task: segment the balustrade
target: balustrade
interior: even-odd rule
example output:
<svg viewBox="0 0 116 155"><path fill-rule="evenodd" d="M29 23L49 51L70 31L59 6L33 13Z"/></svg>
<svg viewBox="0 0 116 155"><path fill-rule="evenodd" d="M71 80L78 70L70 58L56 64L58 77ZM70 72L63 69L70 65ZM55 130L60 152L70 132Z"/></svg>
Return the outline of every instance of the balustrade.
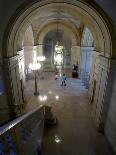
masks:
<svg viewBox="0 0 116 155"><path fill-rule="evenodd" d="M37 155L37 154L39 155L41 151L42 138L44 127L44 119L45 107L43 106L39 106L38 108L16 119L1 127L0 128L0 155Z"/></svg>

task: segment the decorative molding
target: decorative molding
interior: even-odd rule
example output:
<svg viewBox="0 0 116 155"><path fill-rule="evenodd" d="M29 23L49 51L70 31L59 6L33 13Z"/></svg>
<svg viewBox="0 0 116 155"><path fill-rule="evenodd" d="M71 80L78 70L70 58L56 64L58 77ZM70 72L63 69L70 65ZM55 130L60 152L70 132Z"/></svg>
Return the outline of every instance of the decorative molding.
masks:
<svg viewBox="0 0 116 155"><path fill-rule="evenodd" d="M9 70L11 70L15 68L16 68L16 67L18 64L19 55L15 55L15 56L8 58L3 58L3 67Z"/></svg>

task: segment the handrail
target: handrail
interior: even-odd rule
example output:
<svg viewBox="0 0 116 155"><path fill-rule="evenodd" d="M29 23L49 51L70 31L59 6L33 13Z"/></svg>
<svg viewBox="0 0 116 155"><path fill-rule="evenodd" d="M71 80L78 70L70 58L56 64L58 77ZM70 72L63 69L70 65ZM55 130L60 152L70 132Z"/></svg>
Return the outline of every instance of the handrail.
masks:
<svg viewBox="0 0 116 155"><path fill-rule="evenodd" d="M12 121L11 121L8 123L0 127L0 135L4 134L4 133L13 127L17 124L21 122L22 120L26 119L26 118L34 113L45 106L41 105L39 106L35 109L34 109L27 113L19 117Z"/></svg>
<svg viewBox="0 0 116 155"><path fill-rule="evenodd" d="M0 128L0 154L5 155L14 153L12 154L17 155L23 155L30 154L28 155L39 154L41 151L41 146L43 137L45 113L45 106L41 105L35 109L12 121L1 127Z"/></svg>

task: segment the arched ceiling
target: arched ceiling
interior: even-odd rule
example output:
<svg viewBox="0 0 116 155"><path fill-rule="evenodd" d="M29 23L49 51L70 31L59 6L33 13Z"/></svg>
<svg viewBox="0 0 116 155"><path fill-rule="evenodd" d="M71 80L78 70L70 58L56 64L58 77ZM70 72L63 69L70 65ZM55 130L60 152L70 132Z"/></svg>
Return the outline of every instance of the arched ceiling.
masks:
<svg viewBox="0 0 116 155"><path fill-rule="evenodd" d="M80 45L81 35L82 32L81 32L84 26L83 22L80 19L79 12L77 16L76 14L78 13L74 13L74 12L71 7L67 8L66 4L56 3L58 4L50 4L41 8L40 8L34 12L33 13L28 20L29 24L32 25L33 31L33 32L37 33L34 36L35 43L33 44L37 45L37 39L39 40L38 36L41 35L42 31L44 34L44 30L42 30L48 26L50 31L53 26L54 23L59 23L60 29L63 29L65 31L64 29L68 27L74 34L72 35L76 35L76 39L78 40L74 42L75 46L77 41L77 45ZM26 29L24 25L23 27L23 35L24 33L24 28ZM56 26L56 30L57 28L59 26ZM50 27L51 24L51 28Z"/></svg>
<svg viewBox="0 0 116 155"><path fill-rule="evenodd" d="M69 13L65 12L64 8L60 9L62 8L58 6L57 7L52 9L47 7L47 11L45 7L44 11L38 12L34 14L32 19L30 21L31 23L37 26L41 25L43 22L47 22L46 23L50 21L56 21L61 20L70 21L72 23L78 28L81 26L81 21L73 16L72 17L71 13Z"/></svg>
<svg viewBox="0 0 116 155"><path fill-rule="evenodd" d="M59 22L55 21L56 22L52 21L53 22L49 22L47 25L42 26L37 34L39 35L37 35L36 46L37 44L39 48L39 52L44 50L43 49L42 47L49 45L47 44L51 45L53 48L58 41L58 44L63 45L66 50L70 51L71 49L71 47L80 45L80 37L79 37L80 35L75 27L72 26L74 25L71 25L63 21L57 21ZM48 43L46 42L45 41L45 37L46 39L49 38L50 38L50 42L49 43L49 39L48 39ZM58 30L57 28L58 26ZM59 34L61 35L58 35Z"/></svg>
<svg viewBox="0 0 116 155"><path fill-rule="evenodd" d="M71 41L72 39L72 45L80 45L80 40L81 32L80 34L79 29L72 24L67 22L64 20L62 21L60 20L55 22L53 21L50 22L46 25L42 25L37 33L36 43L39 44L37 43L42 43L44 38L48 32L52 30L57 30L55 31L60 30L64 30L62 31L68 33L68 36L69 34Z"/></svg>
<svg viewBox="0 0 116 155"><path fill-rule="evenodd" d="M75 45L77 41L78 45L79 45L80 42L81 32L84 26L80 19L72 14L70 10L69 12L66 8L67 7L61 6L63 5L59 3L59 4L49 5L45 6L34 12L33 13L28 20L28 26L29 24L31 25L33 29L34 35L35 44L37 45L38 40L42 40L37 36L41 35L42 31L44 34L44 28L46 29L47 25L49 27L49 31L51 31L51 28L53 28L54 23L56 23L56 29L59 28L64 30L65 32L65 27L67 30L67 28L71 30L74 34L77 40L76 42L75 40ZM24 34L25 30L27 29L26 24L25 24L22 29L20 32L20 34L22 30L22 34ZM57 25L58 22L58 27ZM51 27L50 26L51 24Z"/></svg>
<svg viewBox="0 0 116 155"><path fill-rule="evenodd" d="M19 37L20 33L24 34L27 28L27 26L32 25L34 40L37 40L34 38L37 38L38 34L43 27L49 25L50 22L52 28L52 23L55 22L64 21L64 23L68 22L70 26L73 25L80 36L79 36L81 39L82 30L84 26L89 28L92 33L94 40L96 48L99 52L106 53L107 57L108 55L109 57L112 52L112 50L110 30L108 27L109 26L106 21L105 23L105 18L103 19L101 14L94 9L93 7L86 3L82 0L78 1L74 0L70 1L71 0L59 0L55 1L51 0L45 0L37 2L36 3L32 5L24 12L16 19L18 19L15 23L14 27L12 28L12 32L9 37L9 43L8 41L9 46L8 51L10 53L13 51L17 52L17 42ZM62 25L66 27L66 24ZM20 36L24 36L22 35L20 35ZM41 33L43 32L42 30Z"/></svg>

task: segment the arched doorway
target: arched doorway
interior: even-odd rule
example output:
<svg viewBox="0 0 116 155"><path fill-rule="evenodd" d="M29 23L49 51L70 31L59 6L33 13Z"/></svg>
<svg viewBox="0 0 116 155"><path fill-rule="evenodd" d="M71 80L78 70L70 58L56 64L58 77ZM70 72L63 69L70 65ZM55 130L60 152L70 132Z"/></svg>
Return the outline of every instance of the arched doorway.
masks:
<svg viewBox="0 0 116 155"><path fill-rule="evenodd" d="M41 26L39 31L38 29L36 40L37 44L39 48L39 49L38 53L42 53L40 52L41 50L43 54L43 48L45 45L48 46L48 44L46 44L44 43L45 39L45 36L46 38L48 34L51 41L52 42L49 42L49 46L51 46L51 50L52 56L52 58L54 54L53 54L55 50L55 46L57 43L57 41L59 45L63 46L63 68L71 67L70 66L70 64L73 64L72 55L74 50L74 54L75 52L73 47L77 47L80 41L80 38L78 30L76 30L76 29L72 23L69 23L69 21L63 21L58 19L58 21L56 22L52 21L42 27L41 29ZM54 61L51 57L51 66L49 63L49 65L53 70L54 66ZM50 34L51 32L51 36Z"/></svg>

